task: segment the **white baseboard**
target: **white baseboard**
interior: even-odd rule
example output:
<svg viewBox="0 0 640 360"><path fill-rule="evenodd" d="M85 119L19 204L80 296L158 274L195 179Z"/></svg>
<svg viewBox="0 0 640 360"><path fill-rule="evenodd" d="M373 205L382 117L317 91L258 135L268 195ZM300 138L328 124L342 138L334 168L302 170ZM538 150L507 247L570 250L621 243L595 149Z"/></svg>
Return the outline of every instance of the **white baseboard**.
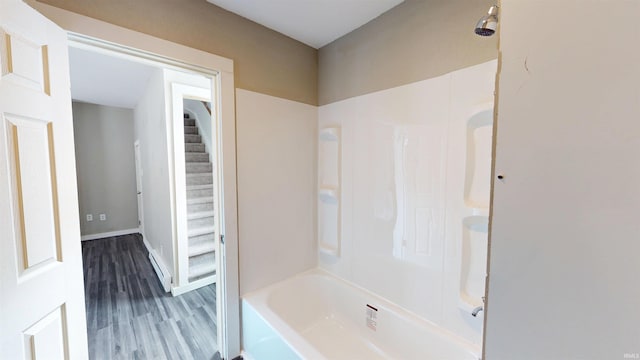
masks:
<svg viewBox="0 0 640 360"><path fill-rule="evenodd" d="M157 254L145 237L143 235L143 243L149 253L149 259L164 290L167 292L171 291L171 276L166 266L162 260Z"/></svg>
<svg viewBox="0 0 640 360"><path fill-rule="evenodd" d="M132 234L139 233L139 229L137 228L134 228L130 229L122 230L100 233L96 234L84 235L81 236L81 241L85 241L98 239L117 236Z"/></svg>
<svg viewBox="0 0 640 360"><path fill-rule="evenodd" d="M177 287L172 287L171 292L173 296L178 296L185 293L207 285L215 283L217 279L217 275L213 275L189 283L185 285Z"/></svg>

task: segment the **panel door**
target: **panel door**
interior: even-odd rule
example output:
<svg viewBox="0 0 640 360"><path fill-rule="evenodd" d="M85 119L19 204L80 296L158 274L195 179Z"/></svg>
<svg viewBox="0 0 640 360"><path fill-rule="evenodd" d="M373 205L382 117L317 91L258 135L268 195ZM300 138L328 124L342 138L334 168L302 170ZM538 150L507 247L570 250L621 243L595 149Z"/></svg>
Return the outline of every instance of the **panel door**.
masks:
<svg viewBox="0 0 640 360"><path fill-rule="evenodd" d="M19 0L0 0L0 286L0 357L8 359L87 359L87 343L75 163L66 32Z"/></svg>

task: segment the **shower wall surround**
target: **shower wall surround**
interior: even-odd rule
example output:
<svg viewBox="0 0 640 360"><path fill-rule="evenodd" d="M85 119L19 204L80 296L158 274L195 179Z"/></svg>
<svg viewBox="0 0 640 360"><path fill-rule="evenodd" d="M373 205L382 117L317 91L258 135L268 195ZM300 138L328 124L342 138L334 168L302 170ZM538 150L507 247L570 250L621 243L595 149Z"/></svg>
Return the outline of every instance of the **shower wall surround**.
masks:
<svg viewBox="0 0 640 360"><path fill-rule="evenodd" d="M318 213L319 263L322 268L382 296L412 312L460 335L477 344L481 342L482 316L475 318L470 315L471 309L482 303L486 262L487 230L490 183L492 122L496 61L491 61L434 78L321 106L319 110L319 166L319 186ZM334 183L323 188L322 179L329 179ZM330 141L337 141L338 151L330 148ZM322 218L322 213L338 218L328 220ZM329 211L332 204L337 206L335 211ZM330 238L325 234L336 234Z"/></svg>

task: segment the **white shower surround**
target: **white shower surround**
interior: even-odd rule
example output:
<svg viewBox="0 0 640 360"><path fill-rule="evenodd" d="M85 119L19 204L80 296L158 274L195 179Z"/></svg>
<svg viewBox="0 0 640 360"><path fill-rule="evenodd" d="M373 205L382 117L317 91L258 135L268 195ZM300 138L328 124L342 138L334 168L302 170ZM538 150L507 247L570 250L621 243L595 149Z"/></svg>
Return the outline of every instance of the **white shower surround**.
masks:
<svg viewBox="0 0 640 360"><path fill-rule="evenodd" d="M333 103L319 108L319 129L338 127L341 133L341 178L340 201L341 209L340 256L332 256L319 251L319 267L364 288L476 344L480 345L483 313L477 319L470 315L471 308L482 303L486 257L486 225L490 185L490 149L477 150L491 145L491 123L496 69L497 64L495 60L430 79ZM479 155L483 158L468 162Z"/></svg>

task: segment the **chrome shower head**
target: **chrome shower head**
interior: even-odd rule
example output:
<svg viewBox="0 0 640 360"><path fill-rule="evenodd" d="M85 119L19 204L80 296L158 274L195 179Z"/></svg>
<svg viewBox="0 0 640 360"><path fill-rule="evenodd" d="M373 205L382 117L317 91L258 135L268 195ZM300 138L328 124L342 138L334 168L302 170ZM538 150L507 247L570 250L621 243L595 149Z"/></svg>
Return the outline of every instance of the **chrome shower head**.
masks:
<svg viewBox="0 0 640 360"><path fill-rule="evenodd" d="M498 11L499 9L497 5L492 5L487 14L480 19L476 25L475 29L475 33L480 36L490 36L494 34L497 27L498 21Z"/></svg>

